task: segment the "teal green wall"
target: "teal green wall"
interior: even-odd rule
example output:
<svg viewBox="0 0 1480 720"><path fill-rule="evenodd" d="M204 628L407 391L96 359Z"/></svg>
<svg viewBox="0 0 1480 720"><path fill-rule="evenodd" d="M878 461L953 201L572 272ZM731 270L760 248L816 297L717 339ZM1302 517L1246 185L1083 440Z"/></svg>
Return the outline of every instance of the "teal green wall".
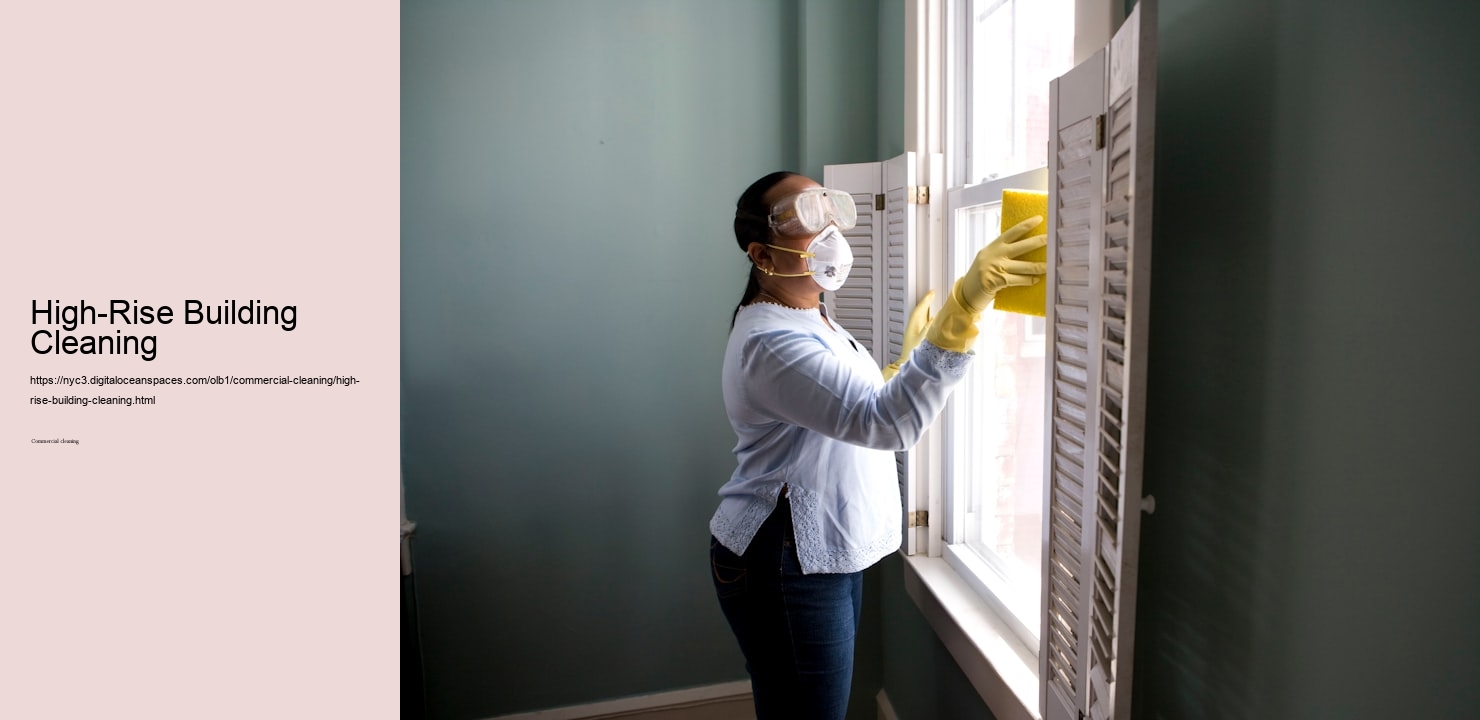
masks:
<svg viewBox="0 0 1480 720"><path fill-rule="evenodd" d="M1159 509L1145 524L1137 663L1140 717L1365 718L1473 716L1480 701L1480 474L1479 355L1472 327L1479 307L1480 143L1475 138L1480 105L1480 12L1472 3L1264 0L1244 3L1165 3L1162 17L1147 482Z"/></svg>
<svg viewBox="0 0 1480 720"><path fill-rule="evenodd" d="M1480 45L1472 39L1480 14L1471 4L1260 0L1240 3L1166 0L1161 6L1151 344L1145 482L1158 507L1143 523L1134 697L1135 718L1471 718L1480 702L1480 442L1480 354L1473 330L1480 305L1480 141ZM904 720L988 715L963 689L964 680L897 582L884 584L885 687Z"/></svg>
<svg viewBox="0 0 1480 720"><path fill-rule="evenodd" d="M877 112L879 14L877 0L798 0L800 43L800 172L821 181L824 164L868 162L883 159L875 155L879 126Z"/></svg>
<svg viewBox="0 0 1480 720"><path fill-rule="evenodd" d="M905 0L878 0L879 11L877 49L877 102L875 111L878 133L874 159L884 160L904 153L905 132L904 128L905 112L904 85L905 59Z"/></svg>
<svg viewBox="0 0 1480 720"><path fill-rule="evenodd" d="M976 690L904 590L903 559L895 554L876 565L880 576L879 591L882 608L882 636L884 661L883 684L892 706L901 720L953 719L960 720L992 717Z"/></svg>
<svg viewBox="0 0 1480 720"><path fill-rule="evenodd" d="M729 229L735 199L748 183L770 170L797 165L796 50L784 31L797 11L793 2L541 2L407 2L403 4L402 328L404 467L409 516L416 520L416 581L430 715L435 718L478 718L744 678L743 662L713 599L707 568L707 521L734 461L717 378L730 312L743 286L745 263Z"/></svg>
<svg viewBox="0 0 1480 720"><path fill-rule="evenodd" d="M402 4L402 379L403 467L408 515L417 522L414 578L430 718L464 720L744 679L743 661L714 600L707 567L707 521L733 465L734 436L724 417L718 378L730 313L743 287L746 264L729 230L735 199L748 183L773 169L799 169L821 178L821 163L872 160L876 143L878 6L832 0L507 0L500 2L407 1ZM871 581L859 648L854 718L871 717L873 695L881 684L877 584Z"/></svg>

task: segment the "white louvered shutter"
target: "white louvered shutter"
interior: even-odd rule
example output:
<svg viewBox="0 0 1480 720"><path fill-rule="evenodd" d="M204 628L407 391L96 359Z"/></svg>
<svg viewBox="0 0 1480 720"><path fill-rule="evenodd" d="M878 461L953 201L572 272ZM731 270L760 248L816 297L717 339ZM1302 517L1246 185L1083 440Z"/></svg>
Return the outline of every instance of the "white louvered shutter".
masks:
<svg viewBox="0 0 1480 720"><path fill-rule="evenodd" d="M908 314L913 309L915 296L909 259L914 256L914 240L917 221L913 194L916 184L915 153L907 153L884 162L884 260L881 274L884 296L883 326L886 350L879 359L882 365L896 360L902 351L904 330Z"/></svg>
<svg viewBox="0 0 1480 720"><path fill-rule="evenodd" d="M857 223L854 228L843 231L854 257L854 264L844 285L835 292L824 293L824 299L831 316L860 341L878 361L882 351L883 323L881 309L883 302L882 266L883 248L883 212L875 209L883 190L883 170L881 162L825 166L823 184L827 187L845 191L852 195L857 212Z"/></svg>
<svg viewBox="0 0 1480 720"><path fill-rule="evenodd" d="M1154 12L1147 12L1144 0L1129 15L1109 46L1053 83L1051 91L1050 229L1048 430L1043 605L1040 657L1041 707L1045 720L1129 718L1140 513L1151 228L1151 145L1154 110Z"/></svg>
<svg viewBox="0 0 1480 720"><path fill-rule="evenodd" d="M895 361L902 351L904 326L916 299L915 244L921 215L917 212L917 154L908 152L884 162L825 166L823 185L851 193L858 208L858 225L845 233L855 256L854 266L844 286L834 293L825 293L824 300L842 325L863 342L881 367ZM904 551L909 555L927 546L927 527L914 519L924 517L925 493L919 473L915 472L913 452L896 453L896 468L904 511L902 521Z"/></svg>
<svg viewBox="0 0 1480 720"><path fill-rule="evenodd" d="M1047 317L1048 411L1045 497L1044 610L1042 614L1040 665L1044 720L1077 719L1084 704L1085 673L1081 659L1087 655L1088 592L1093 581L1083 571L1085 527L1085 451L1093 427L1091 398L1096 390L1089 368L1093 348L1090 312L1091 238L1099 233L1103 188L1102 154L1095 149L1097 120L1103 108L1104 51L1052 82L1050 123L1054 131L1050 147L1050 231Z"/></svg>

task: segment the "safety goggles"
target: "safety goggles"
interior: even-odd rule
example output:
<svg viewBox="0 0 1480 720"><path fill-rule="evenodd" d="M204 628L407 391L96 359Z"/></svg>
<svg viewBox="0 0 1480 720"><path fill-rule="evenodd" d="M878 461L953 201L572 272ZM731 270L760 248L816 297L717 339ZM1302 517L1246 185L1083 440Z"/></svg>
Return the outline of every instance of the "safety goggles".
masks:
<svg viewBox="0 0 1480 720"><path fill-rule="evenodd" d="M784 235L800 235L820 232L830 224L836 224L839 229L850 229L856 224L857 210L851 195L844 191L819 187L808 189L773 204L768 220L770 227L778 233Z"/></svg>

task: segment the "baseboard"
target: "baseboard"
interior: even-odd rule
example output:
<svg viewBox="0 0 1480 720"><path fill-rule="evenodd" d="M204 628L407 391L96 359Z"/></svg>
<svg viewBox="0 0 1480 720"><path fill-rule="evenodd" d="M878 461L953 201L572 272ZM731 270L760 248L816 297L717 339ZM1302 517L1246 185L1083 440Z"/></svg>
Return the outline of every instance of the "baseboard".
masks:
<svg viewBox="0 0 1480 720"><path fill-rule="evenodd" d="M571 706L495 717L487 720L605 720L615 718L639 720L650 715L660 715L681 710L691 710L728 704L748 704L751 700L751 687L748 679L686 689L611 700L576 706Z"/></svg>
<svg viewBox="0 0 1480 720"><path fill-rule="evenodd" d="M898 716L889 700L885 690L881 689L876 696L878 711L878 720L899 720Z"/></svg>

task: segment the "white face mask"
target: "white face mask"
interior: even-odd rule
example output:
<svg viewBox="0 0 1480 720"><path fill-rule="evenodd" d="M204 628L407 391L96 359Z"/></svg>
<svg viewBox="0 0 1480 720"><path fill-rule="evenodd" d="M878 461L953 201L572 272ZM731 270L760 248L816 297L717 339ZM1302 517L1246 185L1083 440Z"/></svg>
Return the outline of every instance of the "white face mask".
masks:
<svg viewBox="0 0 1480 720"><path fill-rule="evenodd" d="M778 277L798 277L810 275L823 290L831 292L842 287L850 271L854 258L848 243L836 226L831 225L813 238L806 251L799 251L775 245L766 245L771 248L802 255L807 261L809 272L793 274L767 273Z"/></svg>

